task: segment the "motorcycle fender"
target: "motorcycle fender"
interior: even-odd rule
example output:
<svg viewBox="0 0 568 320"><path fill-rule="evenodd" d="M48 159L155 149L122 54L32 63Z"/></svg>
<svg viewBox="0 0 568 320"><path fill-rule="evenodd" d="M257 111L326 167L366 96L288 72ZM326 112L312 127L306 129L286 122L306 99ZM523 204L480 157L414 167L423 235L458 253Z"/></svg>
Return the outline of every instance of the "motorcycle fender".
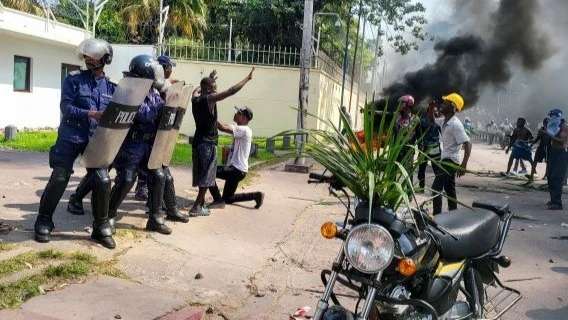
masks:
<svg viewBox="0 0 568 320"><path fill-rule="evenodd" d="M448 263L440 261L433 277L428 282L424 289L421 293L419 298L426 301L432 305L439 314L443 314L449 310L453 305L456 299L459 290L456 289L462 277L465 267L465 261Z"/></svg>
<svg viewBox="0 0 568 320"><path fill-rule="evenodd" d="M478 259L471 262L473 266L478 272L482 279L485 284L491 284L494 280L495 275L499 273L499 265L494 260L489 257L484 257L486 258Z"/></svg>

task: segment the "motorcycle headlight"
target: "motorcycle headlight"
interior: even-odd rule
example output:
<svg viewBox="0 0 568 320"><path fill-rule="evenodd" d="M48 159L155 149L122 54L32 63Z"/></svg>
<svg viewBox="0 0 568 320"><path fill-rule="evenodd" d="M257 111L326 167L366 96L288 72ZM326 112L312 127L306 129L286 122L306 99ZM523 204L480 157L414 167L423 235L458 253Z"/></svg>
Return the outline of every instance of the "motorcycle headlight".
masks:
<svg viewBox="0 0 568 320"><path fill-rule="evenodd" d="M394 255L394 241L388 230L379 225L371 224L364 224L353 228L349 233L344 245L344 250L347 258L353 267L362 272L371 274L380 272L386 268L390 263Z"/></svg>

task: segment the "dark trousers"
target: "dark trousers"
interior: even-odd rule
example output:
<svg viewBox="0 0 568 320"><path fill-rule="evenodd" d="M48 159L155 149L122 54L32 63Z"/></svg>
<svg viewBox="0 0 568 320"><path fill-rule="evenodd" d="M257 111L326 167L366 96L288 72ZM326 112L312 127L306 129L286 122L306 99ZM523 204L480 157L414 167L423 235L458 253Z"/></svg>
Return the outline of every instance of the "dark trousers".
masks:
<svg viewBox="0 0 568 320"><path fill-rule="evenodd" d="M441 164L441 168L439 168L433 183L432 188L436 193L440 193L444 191L448 200L448 209L449 211L457 209L457 201L455 185L456 169L447 164L458 165L450 160L443 160ZM433 199L433 214L435 215L441 213L442 209L442 195L440 194Z"/></svg>
<svg viewBox="0 0 568 320"><path fill-rule="evenodd" d="M418 177L420 189L425 187L425 174L428 163L428 162L432 162L429 159L425 158L419 165L418 172ZM435 175L437 175L438 171L438 166L432 163L432 168ZM440 154L436 154L438 155L430 155L431 158L435 160L439 160L440 156Z"/></svg>
<svg viewBox="0 0 568 320"><path fill-rule="evenodd" d="M568 153L563 149L551 147L548 155L547 170L547 176L548 184L550 195L551 203L555 204L562 205L562 192L565 174L567 166L568 157Z"/></svg>
<svg viewBox="0 0 568 320"><path fill-rule="evenodd" d="M243 172L232 166L227 167L223 166L217 166L216 178L220 179L225 180L225 183L222 198L219 191L218 186L210 187L209 189L215 201L219 201L221 200L229 204L237 202L251 201L257 199L257 192L251 193L242 193L236 194L236 192L239 182L243 180L246 176L246 172Z"/></svg>

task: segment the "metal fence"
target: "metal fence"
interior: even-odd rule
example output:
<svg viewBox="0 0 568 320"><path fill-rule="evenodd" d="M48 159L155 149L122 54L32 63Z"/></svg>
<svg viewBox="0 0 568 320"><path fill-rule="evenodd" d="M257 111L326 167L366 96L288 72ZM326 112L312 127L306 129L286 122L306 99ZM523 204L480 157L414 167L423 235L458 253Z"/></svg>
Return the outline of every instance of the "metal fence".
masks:
<svg viewBox="0 0 568 320"><path fill-rule="evenodd" d="M223 62L227 63L263 65L281 67L291 67L296 68L300 66L300 50L297 48L278 46L274 46L247 44L236 43L231 46L228 42L215 42L207 43L190 41L186 39L173 39L165 42L162 46L161 52L168 55L174 59L198 61ZM312 68L320 70L328 75L336 81L341 82L343 75L342 67L337 62L321 50L312 59ZM345 78L348 84L350 81L350 77L348 73Z"/></svg>
<svg viewBox="0 0 568 320"><path fill-rule="evenodd" d="M219 42L205 43L193 42L183 39L174 39L163 43L162 52L175 59L199 61L206 61L223 62L239 64L246 64L265 65L287 67L299 67L300 63L300 53L297 48L277 46L272 46L248 44L235 44L231 47L228 42Z"/></svg>

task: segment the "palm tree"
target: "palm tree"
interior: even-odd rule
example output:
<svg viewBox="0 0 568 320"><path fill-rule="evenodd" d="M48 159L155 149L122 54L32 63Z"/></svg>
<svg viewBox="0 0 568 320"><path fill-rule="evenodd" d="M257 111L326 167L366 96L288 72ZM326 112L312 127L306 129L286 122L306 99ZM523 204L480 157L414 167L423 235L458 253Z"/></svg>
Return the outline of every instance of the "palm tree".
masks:
<svg viewBox="0 0 568 320"><path fill-rule="evenodd" d="M169 28L168 33L175 34L181 34L191 39L196 38L201 39L206 25L205 17L206 13L206 5L204 0L164 0L164 6L169 6L169 15L166 27ZM127 25L132 36L143 37L142 42L155 42L158 32L159 10L160 0L125 0L117 2L117 9L121 14Z"/></svg>
<svg viewBox="0 0 568 320"><path fill-rule="evenodd" d="M43 16L44 12L42 6L34 0L2 0L2 4L6 7L38 16Z"/></svg>

